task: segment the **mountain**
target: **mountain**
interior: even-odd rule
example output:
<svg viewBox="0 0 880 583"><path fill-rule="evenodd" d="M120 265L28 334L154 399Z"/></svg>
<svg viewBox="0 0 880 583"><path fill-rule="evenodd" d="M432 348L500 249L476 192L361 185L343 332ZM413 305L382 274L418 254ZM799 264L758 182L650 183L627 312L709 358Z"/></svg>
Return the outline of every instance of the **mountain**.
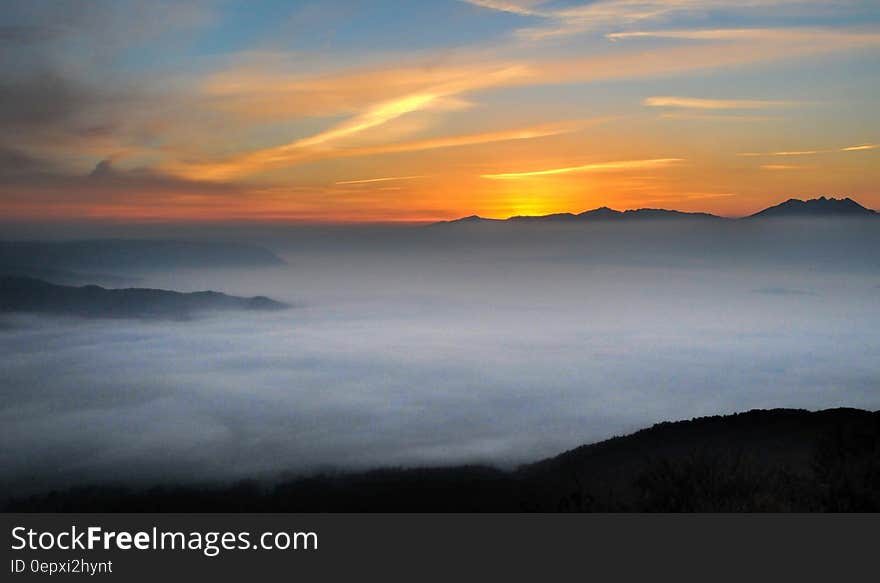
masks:
<svg viewBox="0 0 880 583"><path fill-rule="evenodd" d="M485 466L470 466L375 470L366 472L328 474L284 481L268 487L254 482L208 488L169 484L140 491L118 486L95 486L8 501L7 512L564 512L739 512L756 511L795 512L880 512L880 413L853 409L815 411L774 409L661 423L632 434L581 447L508 472Z"/></svg>
<svg viewBox="0 0 880 583"><path fill-rule="evenodd" d="M850 198L827 198L823 196L818 198L810 199L806 201L792 198L778 205L770 207L752 215L746 218L779 218L846 217L866 217L877 216L876 211L866 208Z"/></svg>
<svg viewBox="0 0 880 583"><path fill-rule="evenodd" d="M488 219L473 215L459 219L434 223L438 225L493 223L568 223L629 221L640 220L651 221L674 220L729 220L721 216L700 212L687 212L664 209L645 208L620 211L605 206L579 213L559 213L544 215L522 215L510 217L506 219ZM778 205L765 209L746 218L769 217L869 217L880 216L876 211L866 208L850 198L841 199L822 197L808 200L792 199Z"/></svg>
<svg viewBox="0 0 880 583"><path fill-rule="evenodd" d="M462 218L432 223L427 226L437 226L459 224L469 224L492 223L502 223L506 221L502 219L494 219L481 217L477 215L470 215Z"/></svg>
<svg viewBox="0 0 880 583"><path fill-rule="evenodd" d="M623 211L623 219L636 220L644 219L653 220L657 219L676 220L686 219L707 220L725 220L725 218L720 216L702 212L686 212L674 210L646 208Z"/></svg>
<svg viewBox="0 0 880 583"><path fill-rule="evenodd" d="M247 298L232 296L212 291L185 293L156 289L135 288L121 289L107 289L94 285L78 287L59 285L28 277L12 276L0 276L0 313L25 312L71 315L89 318L138 318L161 319L187 319L199 312L226 310L277 310L287 308L287 305L262 296Z"/></svg>
<svg viewBox="0 0 880 583"><path fill-rule="evenodd" d="M261 247L240 243L162 240L114 239L95 239L53 242L41 241L0 241L0 272L39 277L52 271L71 272L80 270L111 273L158 269L181 268L262 267L283 265L284 261L271 252Z"/></svg>
<svg viewBox="0 0 880 583"><path fill-rule="evenodd" d="M544 215L523 215L513 216L506 219L489 219L473 215L459 219L434 223L434 225L496 223L571 223L617 221L650 220L724 220L723 217L706 213L690 212L685 212L673 210L646 208L620 211L606 207L601 207L576 214L572 213L559 213Z"/></svg>

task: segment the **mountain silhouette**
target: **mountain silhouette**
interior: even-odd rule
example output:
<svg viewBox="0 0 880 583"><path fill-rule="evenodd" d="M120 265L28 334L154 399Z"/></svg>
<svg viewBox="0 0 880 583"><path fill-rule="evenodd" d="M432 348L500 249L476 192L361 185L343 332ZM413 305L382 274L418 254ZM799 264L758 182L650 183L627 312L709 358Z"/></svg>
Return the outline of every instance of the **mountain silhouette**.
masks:
<svg viewBox="0 0 880 583"><path fill-rule="evenodd" d="M823 197L806 200L807 201L792 198L778 205L772 206L746 218L784 218L791 217L795 218L826 217L856 217L877 216L876 211L866 208L850 198L829 198Z"/></svg>
<svg viewBox="0 0 880 583"><path fill-rule="evenodd" d="M489 219L474 215L458 219L433 223L433 225L475 224L486 223L566 223L632 221L640 220L649 221L676 220L724 221L731 220L720 216L702 212L688 212L665 209L645 208L620 211L605 206L579 213L557 213L545 215L523 215L513 216L506 219ZM861 205L850 198L837 199L823 197L808 200L792 199L775 206L771 207L744 218L771 217L781 218L788 217L876 217L880 214Z"/></svg>
<svg viewBox="0 0 880 583"><path fill-rule="evenodd" d="M433 223L437 225L493 223L573 223L596 221L668 220L688 220L693 219L702 220L706 219L723 220L723 218L713 214L648 208L620 211L606 207L601 207L576 214L572 213L559 213L544 215L523 215L513 216L506 219L489 219L474 215L453 220Z"/></svg>
<svg viewBox="0 0 880 583"><path fill-rule="evenodd" d="M199 312L225 310L275 310L287 308L287 305L262 296L243 298L212 291L188 293L146 288L109 289L94 285L78 287L58 285L34 278L17 276L0 276L0 313L23 312L69 315L91 318L187 319Z"/></svg>
<svg viewBox="0 0 880 583"><path fill-rule="evenodd" d="M509 471L483 466L380 469L366 472L326 474L290 480L266 487L256 482L244 482L230 486L200 487L167 484L139 490L121 486L92 486L9 500L6 512L542 512L880 512L880 413L853 409L806 410L774 409L661 423L629 435L575 448L560 455Z"/></svg>

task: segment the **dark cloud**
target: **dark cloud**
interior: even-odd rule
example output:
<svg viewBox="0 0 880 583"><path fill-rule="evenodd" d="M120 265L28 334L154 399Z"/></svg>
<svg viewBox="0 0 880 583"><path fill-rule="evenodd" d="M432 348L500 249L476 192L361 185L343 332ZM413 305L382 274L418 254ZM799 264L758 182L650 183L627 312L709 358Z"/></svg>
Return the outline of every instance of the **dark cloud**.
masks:
<svg viewBox="0 0 880 583"><path fill-rule="evenodd" d="M14 149L0 147L0 177L7 179L17 175L39 173L47 167L46 162L28 154Z"/></svg>
<svg viewBox="0 0 880 583"><path fill-rule="evenodd" d="M96 92L92 92L72 81L54 73L39 72L23 77L7 77L0 81L0 121L8 131L30 132L43 130L47 128L57 129L59 124L67 124L88 107L103 101Z"/></svg>
<svg viewBox="0 0 880 583"><path fill-rule="evenodd" d="M42 26L8 25L0 25L0 45L14 46L19 45L30 45L43 42L60 37L64 33L61 29Z"/></svg>
<svg viewBox="0 0 880 583"><path fill-rule="evenodd" d="M99 161L91 172L86 177L77 177L76 181L86 187L98 190L109 190L122 192L159 194L166 193L194 192L221 194L228 194L241 192L236 184L194 181L167 175L150 168L140 168L122 169L118 168L113 157L109 157Z"/></svg>
<svg viewBox="0 0 880 583"><path fill-rule="evenodd" d="M98 162L91 172L83 174L73 172L61 166L55 161L33 156L21 151L0 146L0 200L11 206L32 204L51 205L77 204L85 208L93 204L161 204L169 198L186 194L214 199L240 195L242 191L237 184L193 181L166 175L148 168L116 168L111 156Z"/></svg>
<svg viewBox="0 0 880 583"><path fill-rule="evenodd" d="M105 177L109 175L113 172L111 165L112 165L112 159L103 159L98 163L89 175L92 178L101 178Z"/></svg>
<svg viewBox="0 0 880 583"><path fill-rule="evenodd" d="M190 38L186 35L176 35L181 29L200 26L211 19L211 2L182 2L135 0L100 0L89 2L7 0L0 15L0 93L0 151L4 151L0 172L16 174L18 189L27 187L26 176L33 176L35 188L45 188L52 176L69 174L72 160L82 161L85 152L94 151L94 143L115 143L122 147L136 146L140 143L154 145L155 136L148 119L153 108L164 107L148 79L143 75L133 78L117 66L120 55L144 43L155 43L166 36ZM9 167L10 157L6 152L15 152L28 158L28 165L19 171ZM173 50L174 42L166 40L158 45ZM37 160L43 165L35 172L32 166Z"/></svg>

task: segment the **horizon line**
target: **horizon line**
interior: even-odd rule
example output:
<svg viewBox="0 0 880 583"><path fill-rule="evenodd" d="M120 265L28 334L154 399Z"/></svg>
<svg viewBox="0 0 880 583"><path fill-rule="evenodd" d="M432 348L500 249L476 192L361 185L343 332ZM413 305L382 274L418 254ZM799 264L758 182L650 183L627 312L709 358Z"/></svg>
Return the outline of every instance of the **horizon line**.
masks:
<svg viewBox="0 0 880 583"><path fill-rule="evenodd" d="M218 219L214 218L172 217L139 217L128 220L124 217L82 217L62 218L58 217L34 218L0 218L0 225L53 225L112 225L219 226L268 225L275 226L313 226L318 227L345 226L421 226L434 224L451 223L471 218L502 222L519 218L541 218L562 215L576 216L593 211L605 209L620 213L650 210L681 213L687 215L705 215L726 220L737 220L747 218L790 201L808 202L815 200L850 200L868 210L880 214L880 211L866 207L850 196L837 197L821 195L813 198L800 198L790 197L778 203L744 214L729 215L696 210L687 211L671 208L638 206L616 209L607 205L603 205L579 211L561 211L534 215L520 214L503 217L485 216L475 213L452 217L431 217L399 218L389 217L363 220L355 218L343 218L339 219L289 216L258 216Z"/></svg>

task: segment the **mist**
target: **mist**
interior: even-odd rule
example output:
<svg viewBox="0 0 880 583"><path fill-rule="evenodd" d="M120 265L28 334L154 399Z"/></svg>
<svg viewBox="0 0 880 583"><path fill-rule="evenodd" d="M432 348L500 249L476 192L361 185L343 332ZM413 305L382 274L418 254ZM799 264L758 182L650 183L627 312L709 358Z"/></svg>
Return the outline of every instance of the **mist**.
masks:
<svg viewBox="0 0 880 583"><path fill-rule="evenodd" d="M496 225L411 227L232 227L186 230L188 237L246 241L266 246L288 262L279 268L141 270L114 274L136 279L137 286L189 291L209 289L240 295L265 295L294 306L285 312L209 315L190 321L92 320L16 314L0 318L0 488L12 495L91 483L170 484L261 479L339 469L480 463L509 467L659 422L762 408L880 407L880 258L880 230L876 221L832 220L563 226Z"/></svg>

